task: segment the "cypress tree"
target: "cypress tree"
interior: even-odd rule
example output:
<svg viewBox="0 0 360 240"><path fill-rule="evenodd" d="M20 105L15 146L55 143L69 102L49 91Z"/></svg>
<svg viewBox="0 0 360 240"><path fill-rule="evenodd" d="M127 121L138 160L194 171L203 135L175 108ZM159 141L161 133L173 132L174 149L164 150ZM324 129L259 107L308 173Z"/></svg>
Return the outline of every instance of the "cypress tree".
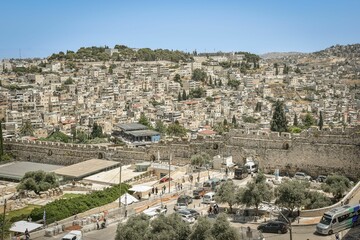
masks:
<svg viewBox="0 0 360 240"><path fill-rule="evenodd" d="M184 90L183 89L182 99L185 100L187 99L186 91Z"/></svg>
<svg viewBox="0 0 360 240"><path fill-rule="evenodd" d="M0 119L0 159L2 158L4 154L3 145L3 137L2 126L2 122Z"/></svg>
<svg viewBox="0 0 360 240"><path fill-rule="evenodd" d="M318 124L320 130L322 130L323 126L323 120L322 111L320 111L319 123Z"/></svg>
<svg viewBox="0 0 360 240"><path fill-rule="evenodd" d="M233 115L232 119L232 123L235 127L236 125L236 121L237 123L235 115Z"/></svg>
<svg viewBox="0 0 360 240"><path fill-rule="evenodd" d="M275 104L275 108L271 123L271 130L282 133L280 132L285 132L289 129L287 129L287 124L286 115L285 115L283 103L278 100L277 100Z"/></svg>
<svg viewBox="0 0 360 240"><path fill-rule="evenodd" d="M297 114L295 113L293 125L296 126L298 126L298 121Z"/></svg>
<svg viewBox="0 0 360 240"><path fill-rule="evenodd" d="M178 101L180 102L182 100L180 91L178 94Z"/></svg>

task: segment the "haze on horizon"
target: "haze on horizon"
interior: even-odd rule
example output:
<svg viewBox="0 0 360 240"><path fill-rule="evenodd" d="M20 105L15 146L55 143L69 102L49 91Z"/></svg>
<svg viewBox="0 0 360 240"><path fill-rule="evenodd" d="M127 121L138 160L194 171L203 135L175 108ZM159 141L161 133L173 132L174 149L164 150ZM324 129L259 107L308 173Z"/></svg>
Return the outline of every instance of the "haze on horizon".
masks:
<svg viewBox="0 0 360 240"><path fill-rule="evenodd" d="M352 44L360 42L360 16L357 12L360 8L360 1L355 0L339 1L334 0L272 1L263 0L253 1L234 0L222 1L207 1L203 0L195 1L186 0L180 1L119 1L71 0L55 1L40 0L36 1L16 0L2 2L0 50L0 58L19 58L21 49L21 58L44 57L62 51L71 50L75 51L81 47L98 46L107 46L112 47L116 44L121 44L136 48L158 48L180 50L191 52L195 49L199 52L230 51L247 51L258 54L270 52L311 52L321 50L336 44Z"/></svg>

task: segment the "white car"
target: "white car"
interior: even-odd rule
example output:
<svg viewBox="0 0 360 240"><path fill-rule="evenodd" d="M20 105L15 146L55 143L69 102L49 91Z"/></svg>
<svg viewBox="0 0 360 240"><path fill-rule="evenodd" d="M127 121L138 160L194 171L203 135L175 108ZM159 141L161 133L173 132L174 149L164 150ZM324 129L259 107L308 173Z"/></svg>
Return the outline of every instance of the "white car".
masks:
<svg viewBox="0 0 360 240"><path fill-rule="evenodd" d="M167 210L167 209L160 206L156 206L156 207L149 208L143 211L144 214L150 217L150 219L154 219L156 217L161 214L166 214Z"/></svg>
<svg viewBox="0 0 360 240"><path fill-rule="evenodd" d="M186 203L182 202L180 203L178 203L174 205L174 211L177 211L181 209L187 209L188 205Z"/></svg>
<svg viewBox="0 0 360 240"><path fill-rule="evenodd" d="M181 218L183 221L191 224L195 222L195 218L191 216L193 215L189 214L191 215L185 214L180 214Z"/></svg>
<svg viewBox="0 0 360 240"><path fill-rule="evenodd" d="M82 232L77 230L72 230L74 231L71 231L65 235L62 239L63 240L82 240Z"/></svg>
<svg viewBox="0 0 360 240"><path fill-rule="evenodd" d="M296 172L294 176L295 179L300 180L305 180L310 181L311 179L311 177L307 175L303 172Z"/></svg>

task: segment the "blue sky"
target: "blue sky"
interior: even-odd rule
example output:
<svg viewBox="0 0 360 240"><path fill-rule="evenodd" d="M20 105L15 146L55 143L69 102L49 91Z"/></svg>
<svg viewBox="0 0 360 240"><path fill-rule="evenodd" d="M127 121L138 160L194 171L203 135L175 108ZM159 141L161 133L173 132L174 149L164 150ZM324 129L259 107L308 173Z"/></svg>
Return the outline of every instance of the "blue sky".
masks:
<svg viewBox="0 0 360 240"><path fill-rule="evenodd" d="M70 50L76 50L83 46L102 46L106 45L112 47L116 44L121 44L137 48L148 47L153 49L158 48L177 49L191 52L197 48L197 52L212 51L247 51L259 54L276 51L293 51L310 52L320 50L335 44L347 44L360 43L360 0L254 0L250 1L236 0L206 0L178 0L174 1L140 0L133 1L113 0L9 0L1 2L0 27L0 58L19 57L19 48L23 58L30 57L45 57L55 52Z"/></svg>

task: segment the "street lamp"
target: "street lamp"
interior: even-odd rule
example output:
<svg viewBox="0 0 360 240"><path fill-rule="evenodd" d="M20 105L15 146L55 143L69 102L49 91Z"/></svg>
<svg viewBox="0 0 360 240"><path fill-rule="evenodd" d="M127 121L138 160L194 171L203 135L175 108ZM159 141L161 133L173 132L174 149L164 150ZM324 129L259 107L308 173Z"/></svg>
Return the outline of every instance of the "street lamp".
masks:
<svg viewBox="0 0 360 240"><path fill-rule="evenodd" d="M292 240L292 230L291 221L286 217L282 214L281 210L281 208L279 212L287 222L289 225L290 240Z"/></svg>

